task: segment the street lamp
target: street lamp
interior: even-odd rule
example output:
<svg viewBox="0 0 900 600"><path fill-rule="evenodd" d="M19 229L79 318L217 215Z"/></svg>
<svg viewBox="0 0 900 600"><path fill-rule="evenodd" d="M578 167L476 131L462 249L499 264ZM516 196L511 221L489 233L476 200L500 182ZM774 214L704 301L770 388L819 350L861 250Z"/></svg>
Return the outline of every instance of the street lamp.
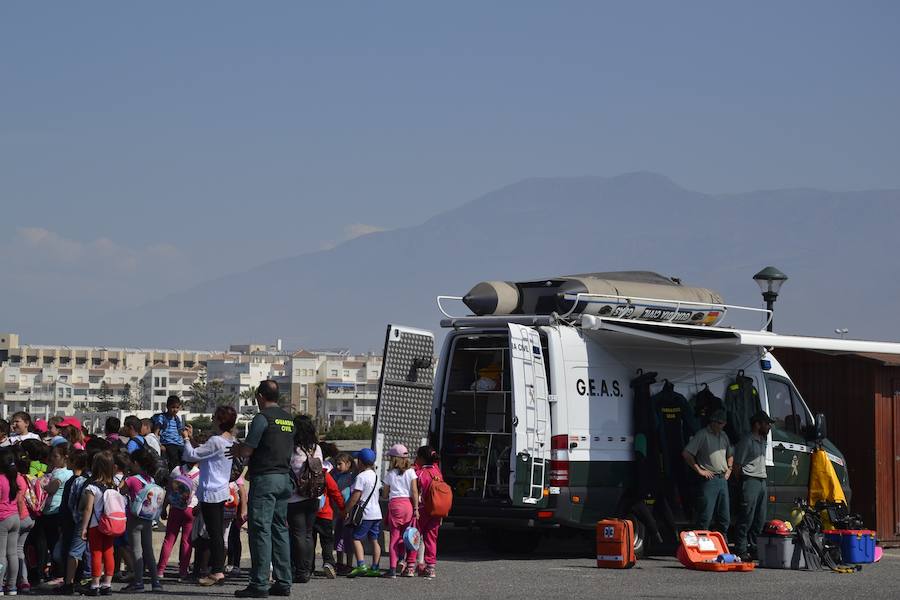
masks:
<svg viewBox="0 0 900 600"><path fill-rule="evenodd" d="M844 336L850 331L846 328L837 328L833 331L835 331L835 333L840 335L841 339L844 339Z"/></svg>
<svg viewBox="0 0 900 600"><path fill-rule="evenodd" d="M768 266L753 276L753 278L759 286L763 296L768 311L770 311L770 316L767 328L768 331L773 331L773 305L778 296L779 291L784 282L789 278L776 267Z"/></svg>

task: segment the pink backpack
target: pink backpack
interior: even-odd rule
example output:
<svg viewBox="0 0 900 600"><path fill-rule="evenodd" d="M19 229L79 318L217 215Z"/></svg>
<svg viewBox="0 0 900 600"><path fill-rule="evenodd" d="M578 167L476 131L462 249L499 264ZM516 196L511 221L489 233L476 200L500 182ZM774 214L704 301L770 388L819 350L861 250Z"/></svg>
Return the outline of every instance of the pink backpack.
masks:
<svg viewBox="0 0 900 600"><path fill-rule="evenodd" d="M98 518L98 528L100 533L107 536L116 537L123 535L126 529L126 519L125 500L121 493L115 488L106 488L102 494L102 508Z"/></svg>

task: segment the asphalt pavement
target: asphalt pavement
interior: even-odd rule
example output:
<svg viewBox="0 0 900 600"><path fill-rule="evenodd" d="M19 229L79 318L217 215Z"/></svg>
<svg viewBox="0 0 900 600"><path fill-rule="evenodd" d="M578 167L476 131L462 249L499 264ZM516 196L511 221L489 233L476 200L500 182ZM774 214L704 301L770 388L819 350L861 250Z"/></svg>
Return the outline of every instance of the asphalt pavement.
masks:
<svg viewBox="0 0 900 600"><path fill-rule="evenodd" d="M488 551L483 537L477 530L447 530L441 532L437 577L431 581L421 578L333 580L316 577L306 584L294 584L292 596L296 598L347 598L352 596L372 600L476 598L495 600L533 598L708 598L823 599L838 598L842 600L900 598L900 550L888 550L880 563L866 566L858 573L846 574L758 569L749 573L712 573L691 571L682 567L675 558L657 557L640 560L635 568L622 571L596 568L590 541L582 537L559 536L544 541L534 554L517 557L499 556ZM174 583L172 579L164 580L165 592L152 596L167 598L231 598L235 590L246 585L246 577L239 577L222 586L208 588ZM168 574L175 575L177 566L170 564ZM386 555L381 566L388 565ZM245 563L250 559L245 549ZM114 591L124 586L115 584Z"/></svg>

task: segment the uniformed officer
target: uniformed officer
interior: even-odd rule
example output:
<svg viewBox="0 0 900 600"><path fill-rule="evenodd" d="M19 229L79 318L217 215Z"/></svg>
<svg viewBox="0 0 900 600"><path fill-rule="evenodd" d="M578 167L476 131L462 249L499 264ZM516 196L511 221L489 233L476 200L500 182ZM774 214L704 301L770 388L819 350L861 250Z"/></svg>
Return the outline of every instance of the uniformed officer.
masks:
<svg viewBox="0 0 900 600"><path fill-rule="evenodd" d="M751 432L738 443L735 452L735 462L740 465L740 474L742 478L742 492L739 506L735 545L735 551L745 562L752 559L756 554L757 538L764 526L766 520L767 498L767 479L766 460L768 436L773 421L765 411L760 410L751 417Z"/></svg>
<svg viewBox="0 0 900 600"><path fill-rule="evenodd" d="M725 411L720 409L711 414L708 426L700 430L691 438L681 454L690 468L702 478L696 503L696 528L708 531L715 515L717 530L726 536L730 521L730 507L727 481L731 477L733 461L733 449L727 434L723 431L727 418Z"/></svg>
<svg viewBox="0 0 900 600"><path fill-rule="evenodd" d="M248 587L234 592L237 597L264 598L270 595L289 596L291 591L292 573L287 515L287 505L293 489L290 473L290 461L294 448L294 430L292 416L278 406L279 392L277 381L265 380L258 385L256 397L260 412L252 420L245 442L231 445L230 454L236 457L249 457L247 477L250 481L248 509L248 527L251 564ZM270 563L275 584L269 587Z"/></svg>

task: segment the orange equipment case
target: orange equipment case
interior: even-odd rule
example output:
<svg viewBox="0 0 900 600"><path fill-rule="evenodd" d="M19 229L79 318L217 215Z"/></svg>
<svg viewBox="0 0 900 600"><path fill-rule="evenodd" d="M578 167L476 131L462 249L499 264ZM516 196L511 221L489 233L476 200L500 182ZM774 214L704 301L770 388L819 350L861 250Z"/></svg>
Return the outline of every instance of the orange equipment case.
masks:
<svg viewBox="0 0 900 600"><path fill-rule="evenodd" d="M681 544L678 549L677 556L680 562L687 568L696 570L726 572L744 572L751 571L756 567L753 562L739 562L731 563L717 562L716 558L721 554L725 554L729 552L725 539L720 532L697 530L699 531L685 531L680 533Z"/></svg>
<svg viewBox="0 0 900 600"><path fill-rule="evenodd" d="M633 567L636 562L634 550L634 527L632 521L619 519L606 519L597 522L596 530L597 550L597 566L601 568L611 568L624 569Z"/></svg>

